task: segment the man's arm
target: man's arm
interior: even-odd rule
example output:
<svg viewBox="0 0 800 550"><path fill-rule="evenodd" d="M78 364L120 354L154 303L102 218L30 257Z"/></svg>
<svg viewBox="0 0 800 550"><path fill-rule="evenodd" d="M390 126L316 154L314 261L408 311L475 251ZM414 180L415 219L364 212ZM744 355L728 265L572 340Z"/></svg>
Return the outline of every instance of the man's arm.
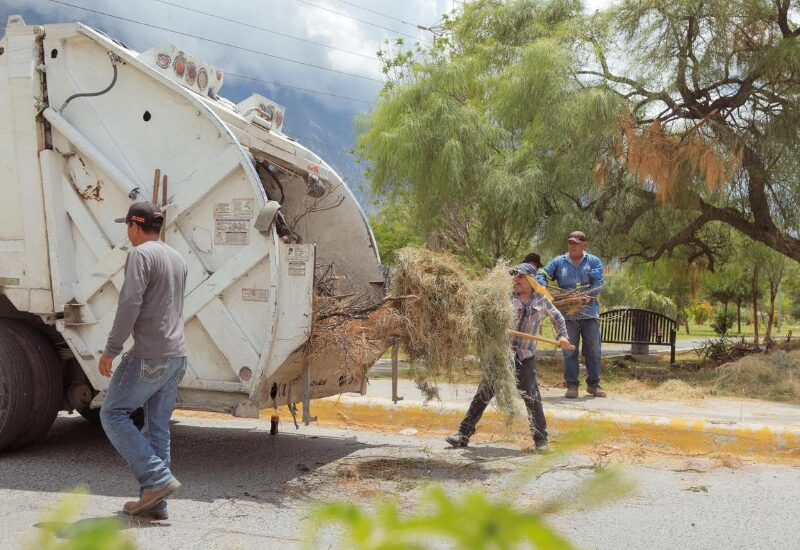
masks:
<svg viewBox="0 0 800 550"><path fill-rule="evenodd" d="M545 267L538 270L536 276L536 280L542 285L546 287L548 284L548 279L555 279L555 274L557 270L559 257L556 257L548 263Z"/></svg>
<svg viewBox="0 0 800 550"><path fill-rule="evenodd" d="M601 260L594 255L590 267L589 275L590 283L590 289L589 294L593 296L599 296L603 289L604 285L604 268Z"/></svg>
<svg viewBox="0 0 800 550"><path fill-rule="evenodd" d="M550 318L557 335L557 339L565 341L569 343L568 333L566 327L565 319L561 313L548 298L544 298L544 308L546 313ZM564 349L563 345L561 349Z"/></svg>
<svg viewBox="0 0 800 550"><path fill-rule="evenodd" d="M131 334L134 324L138 317L143 301L143 296L149 281L149 273L143 255L134 249L128 257L124 280L112 329L109 335L104 355L112 359L120 353L125 342Z"/></svg>

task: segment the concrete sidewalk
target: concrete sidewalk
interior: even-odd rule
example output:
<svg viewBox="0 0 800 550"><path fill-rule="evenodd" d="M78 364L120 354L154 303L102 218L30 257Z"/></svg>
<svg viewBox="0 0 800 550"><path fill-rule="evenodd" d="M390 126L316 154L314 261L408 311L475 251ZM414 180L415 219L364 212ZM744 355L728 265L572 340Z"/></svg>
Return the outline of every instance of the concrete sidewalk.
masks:
<svg viewBox="0 0 800 550"><path fill-rule="evenodd" d="M664 443L688 452L726 452L767 456L781 460L800 461L800 406L744 399L638 400L613 395L603 400L587 396L582 387L579 399L565 399L562 390L543 390L544 406L551 434L568 430L580 423L602 427L621 440ZM391 401L391 379L371 379L365 396L350 394L314 401L312 411L324 424L327 418L391 431L416 430L443 434L455 432L476 390L476 386L439 384L440 399L425 403L422 394L410 380L399 379L398 395L404 398L396 404ZM510 429L504 416L491 406L479 425L479 440L514 437L525 439L528 432L524 419L518 420Z"/></svg>

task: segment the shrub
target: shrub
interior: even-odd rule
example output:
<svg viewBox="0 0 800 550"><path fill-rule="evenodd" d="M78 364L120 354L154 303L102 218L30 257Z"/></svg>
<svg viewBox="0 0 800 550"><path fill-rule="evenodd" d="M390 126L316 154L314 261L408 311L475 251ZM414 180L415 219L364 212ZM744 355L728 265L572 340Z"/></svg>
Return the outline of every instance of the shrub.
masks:
<svg viewBox="0 0 800 550"><path fill-rule="evenodd" d="M731 311L728 312L720 311L715 314L712 325L712 328L717 335L721 336L725 336L731 328L735 326L737 318L736 313Z"/></svg>
<svg viewBox="0 0 800 550"><path fill-rule="evenodd" d="M704 325L706 321L711 318L713 311L712 305L708 302L701 302L694 304L689 308L689 312L695 324L700 325Z"/></svg>

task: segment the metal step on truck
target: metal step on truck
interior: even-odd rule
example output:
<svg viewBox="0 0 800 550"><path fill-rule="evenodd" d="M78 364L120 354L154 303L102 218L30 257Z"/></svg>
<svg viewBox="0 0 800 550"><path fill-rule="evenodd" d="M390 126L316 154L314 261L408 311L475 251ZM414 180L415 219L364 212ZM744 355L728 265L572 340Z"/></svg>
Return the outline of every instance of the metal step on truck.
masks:
<svg viewBox="0 0 800 550"><path fill-rule="evenodd" d="M11 16L0 44L0 449L19 448L44 436L60 410L75 411L94 420L107 382L96 369L113 321L129 245L124 225L113 223L134 201L149 200L161 204L166 216L162 237L189 264L184 316L189 357L189 369L179 388L178 408L232 413L237 416L257 417L262 409L288 404L294 415L300 402L307 423L311 400L364 389L367 368L391 345L383 332L346 328L335 338L314 338L317 305L323 291L327 300L350 297L366 313L383 304L385 280L374 238L365 216L345 182L316 154L282 133L285 109L257 93L236 105L220 96L224 71L170 45L139 53L85 24L27 25L20 16ZM361 346L355 355L347 342ZM369 326L372 312L361 317Z"/></svg>

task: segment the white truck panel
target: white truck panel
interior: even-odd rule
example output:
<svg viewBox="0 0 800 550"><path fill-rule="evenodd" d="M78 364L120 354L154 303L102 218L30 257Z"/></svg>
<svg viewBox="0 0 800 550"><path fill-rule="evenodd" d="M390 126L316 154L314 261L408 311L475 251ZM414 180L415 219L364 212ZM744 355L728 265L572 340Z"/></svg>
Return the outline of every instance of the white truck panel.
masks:
<svg viewBox="0 0 800 550"><path fill-rule="evenodd" d="M182 55L175 47L138 54L82 24L29 27L23 23L8 26L0 59L0 242L0 289L20 311L34 313L57 327L95 391L107 387L108 382L96 369L114 318L130 244L123 224L114 223L134 200L152 200L155 168L168 177L164 240L184 257L188 270L184 314L190 366L179 390L179 407L254 415L261 408L357 389L362 380L340 376L345 365L335 353L311 365L303 348L312 331L315 273L321 263L334 265L339 290L383 298L383 277L373 237L363 213L347 186L332 169L308 149L276 132L257 118L248 119L232 103L203 95L204 84L214 96L223 82L215 67L207 85L178 72L165 61ZM256 228L256 221L270 198L283 201L281 222L295 231L281 239L275 226ZM182 58L200 67L202 62L186 54ZM255 95L249 103L261 105L266 99Z"/></svg>
<svg viewBox="0 0 800 550"><path fill-rule="evenodd" d="M3 209L4 218L0 234L13 240L9 252L0 252L0 277L11 280L19 279L19 289L10 289L9 297L16 306L40 314L53 313L53 308L48 264L48 246L38 156L40 145L40 133L35 118L36 98L41 95L41 85L38 73L34 69L37 60L36 35L28 28L14 25L9 27L6 37L4 63L5 80L2 94L9 107L2 117L5 121L0 132L4 141L10 145L5 152L10 155L3 166L14 165L7 173L8 182L17 190L10 196L4 195L2 202L6 205Z"/></svg>

